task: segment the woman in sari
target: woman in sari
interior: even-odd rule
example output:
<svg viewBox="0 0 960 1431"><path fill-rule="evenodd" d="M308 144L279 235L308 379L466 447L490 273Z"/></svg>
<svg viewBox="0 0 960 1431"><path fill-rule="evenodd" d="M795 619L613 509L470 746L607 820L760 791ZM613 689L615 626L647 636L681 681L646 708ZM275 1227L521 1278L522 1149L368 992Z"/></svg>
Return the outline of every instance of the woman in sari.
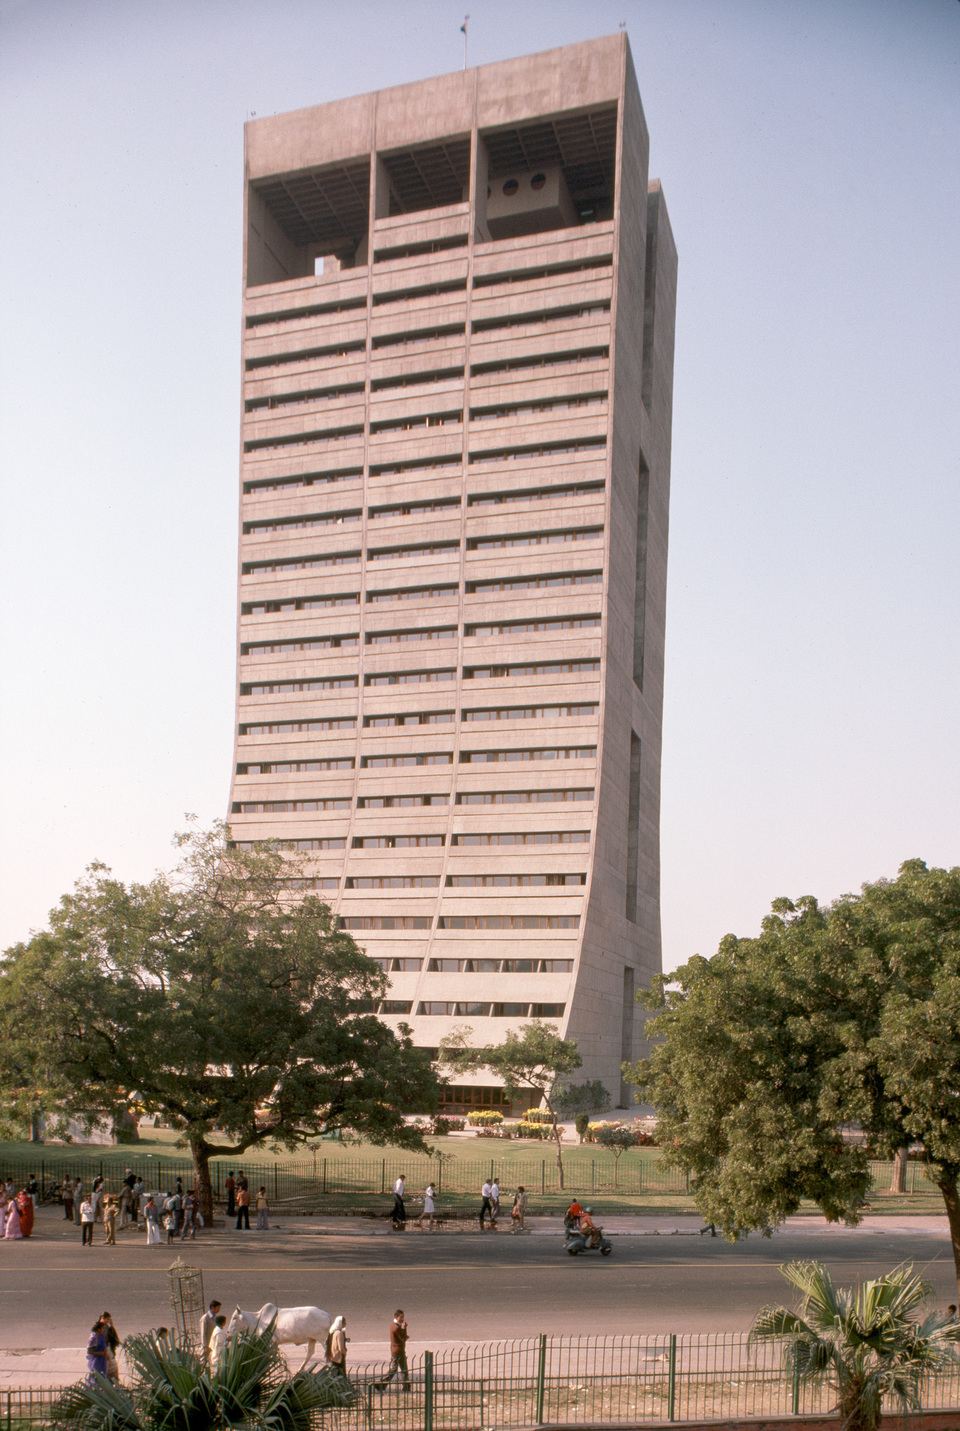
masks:
<svg viewBox="0 0 960 1431"><path fill-rule="evenodd" d="M24 1238L30 1238L34 1225L34 1204L32 1196L24 1188L18 1195L17 1200L22 1234Z"/></svg>
<svg viewBox="0 0 960 1431"><path fill-rule="evenodd" d="M6 1222L4 1232L4 1238L8 1240L22 1240L23 1236L21 1228L19 1211L16 1200L12 1199L7 1203L6 1214Z"/></svg>
<svg viewBox="0 0 960 1431"><path fill-rule="evenodd" d="M102 1321L99 1319L92 1327L86 1350L88 1374L87 1381L89 1385L94 1386L98 1375L106 1379L108 1370L107 1361L107 1355L108 1345Z"/></svg>

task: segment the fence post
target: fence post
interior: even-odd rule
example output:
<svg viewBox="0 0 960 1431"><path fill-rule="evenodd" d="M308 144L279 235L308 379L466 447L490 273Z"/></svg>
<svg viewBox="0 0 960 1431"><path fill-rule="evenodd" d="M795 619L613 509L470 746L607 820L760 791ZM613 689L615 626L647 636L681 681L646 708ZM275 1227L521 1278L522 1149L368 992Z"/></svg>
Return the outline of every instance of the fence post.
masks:
<svg viewBox="0 0 960 1431"><path fill-rule="evenodd" d="M541 1195L545 1195L545 1160L541 1159Z"/></svg>
<svg viewBox="0 0 960 1431"><path fill-rule="evenodd" d="M544 1420L545 1379L546 1361L546 1334L540 1334L539 1341L536 1392L536 1408L535 1419L537 1425L542 1425Z"/></svg>
<svg viewBox="0 0 960 1431"><path fill-rule="evenodd" d="M45 1197L45 1161L41 1159L41 1198Z"/></svg>
<svg viewBox="0 0 960 1431"><path fill-rule="evenodd" d="M799 1364L794 1360L792 1383L792 1413L795 1417L799 1415L800 1398L800 1385Z"/></svg>
<svg viewBox="0 0 960 1431"><path fill-rule="evenodd" d="M382 1160L381 1175L381 1194L383 1194L385 1190L385 1159Z"/></svg>
<svg viewBox="0 0 960 1431"><path fill-rule="evenodd" d="M325 1196L326 1193L326 1182L327 1164L327 1160L325 1157L323 1160L322 1185L322 1191Z"/></svg>
<svg viewBox="0 0 960 1431"><path fill-rule="evenodd" d="M275 1201L279 1199L278 1186L278 1165L275 1163L274 1174L274 1193Z"/></svg>
<svg viewBox="0 0 960 1431"><path fill-rule="evenodd" d="M638 1163L638 1193L642 1192L643 1184L643 1162L642 1155Z"/></svg>
<svg viewBox="0 0 960 1431"><path fill-rule="evenodd" d="M595 1159L591 1159L591 1194L595 1193Z"/></svg>
<svg viewBox="0 0 960 1431"><path fill-rule="evenodd" d="M685 1174L685 1192L689 1195L689 1170Z"/></svg>
<svg viewBox="0 0 960 1431"><path fill-rule="evenodd" d="M675 1413L676 1407L676 1378L677 1344L676 1334L669 1334L668 1392L667 1419L672 1422L676 1419Z"/></svg>
<svg viewBox="0 0 960 1431"><path fill-rule="evenodd" d="M427 1349L424 1354L424 1408L423 1425L424 1431L433 1431L434 1394L433 1365L433 1352Z"/></svg>

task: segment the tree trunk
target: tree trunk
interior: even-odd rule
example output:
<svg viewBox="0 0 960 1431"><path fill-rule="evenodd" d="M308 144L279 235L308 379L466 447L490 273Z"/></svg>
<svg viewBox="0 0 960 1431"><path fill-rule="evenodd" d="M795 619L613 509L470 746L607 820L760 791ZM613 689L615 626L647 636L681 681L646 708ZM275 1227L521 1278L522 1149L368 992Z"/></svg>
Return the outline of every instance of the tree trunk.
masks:
<svg viewBox="0 0 960 1431"><path fill-rule="evenodd" d="M213 1196L209 1165L211 1150L202 1136L191 1138L191 1148L194 1166L195 1188L205 1226L209 1227L213 1226Z"/></svg>
<svg viewBox="0 0 960 1431"><path fill-rule="evenodd" d="M958 1304L960 1304L960 1193L958 1193L957 1176L944 1173L937 1183L945 1204L949 1227L958 1289Z"/></svg>
<svg viewBox="0 0 960 1431"><path fill-rule="evenodd" d="M890 1194L903 1195L906 1191L906 1173L909 1148L905 1146L897 1150L894 1161L893 1171L889 1190Z"/></svg>
<svg viewBox="0 0 960 1431"><path fill-rule="evenodd" d="M559 1187L561 1191L564 1190L564 1176L561 1147L562 1131L558 1123L554 1120L553 1130L556 1143L556 1149Z"/></svg>

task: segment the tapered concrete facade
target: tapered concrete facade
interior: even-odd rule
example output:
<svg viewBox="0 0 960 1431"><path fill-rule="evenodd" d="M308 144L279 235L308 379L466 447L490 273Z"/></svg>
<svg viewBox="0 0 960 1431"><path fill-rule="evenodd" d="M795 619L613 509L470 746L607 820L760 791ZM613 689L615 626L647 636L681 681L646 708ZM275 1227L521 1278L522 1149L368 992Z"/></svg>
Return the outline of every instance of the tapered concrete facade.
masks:
<svg viewBox="0 0 960 1431"><path fill-rule="evenodd" d="M658 825L676 255L660 185L648 182L646 129L626 37L620 35L247 124L238 717L230 822L237 842L277 837L306 852L313 887L391 974L383 1018L412 1025L416 1042L434 1049L450 1030L468 1025L476 1042L494 1042L538 1016L580 1041L584 1078L601 1078L617 1100L621 1060L637 1056L640 1026L633 995L660 967ZM500 1101L488 1074L460 1082L447 1101L458 1108Z"/></svg>

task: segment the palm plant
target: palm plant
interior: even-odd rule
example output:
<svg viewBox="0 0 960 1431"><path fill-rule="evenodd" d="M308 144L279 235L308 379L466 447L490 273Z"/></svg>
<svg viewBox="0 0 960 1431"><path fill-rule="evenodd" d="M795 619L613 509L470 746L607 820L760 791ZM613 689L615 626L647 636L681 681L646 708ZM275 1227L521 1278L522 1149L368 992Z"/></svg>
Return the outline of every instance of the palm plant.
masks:
<svg viewBox="0 0 960 1431"><path fill-rule="evenodd" d="M933 1314L917 1321L914 1315L930 1295L931 1288L905 1264L854 1289L836 1288L827 1269L817 1262L799 1261L782 1266L779 1271L803 1294L798 1313L783 1307L766 1307L758 1314L750 1334L751 1340L785 1339L785 1362L802 1384L835 1383L842 1431L875 1431L880 1424L884 1400L892 1401L904 1416L920 1409L922 1384L925 1377L957 1366L960 1323Z"/></svg>
<svg viewBox="0 0 960 1431"><path fill-rule="evenodd" d="M258 1333L243 1331L228 1340L214 1370L194 1351L149 1334L130 1338L123 1344L133 1373L131 1389L119 1388L98 1376L94 1385L80 1383L66 1391L54 1409L54 1425L73 1431L229 1431L310 1431L315 1411L351 1405L355 1394L346 1379L332 1366L300 1371L291 1378L273 1335L273 1324Z"/></svg>

